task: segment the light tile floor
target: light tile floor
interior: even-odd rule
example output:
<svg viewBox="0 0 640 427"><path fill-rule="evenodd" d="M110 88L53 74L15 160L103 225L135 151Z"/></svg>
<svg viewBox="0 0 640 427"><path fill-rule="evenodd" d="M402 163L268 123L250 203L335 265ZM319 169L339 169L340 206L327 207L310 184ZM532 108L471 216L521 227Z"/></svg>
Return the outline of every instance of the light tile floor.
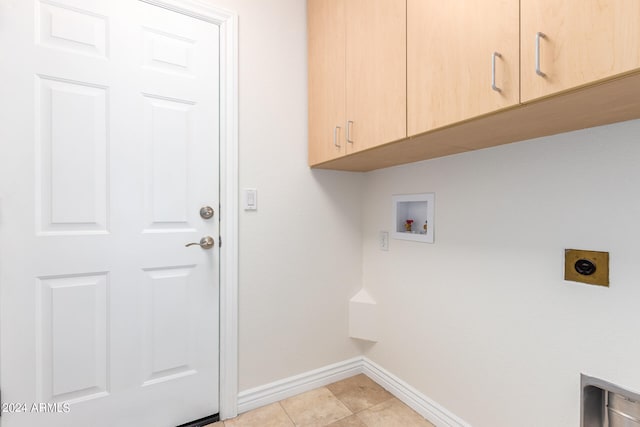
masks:
<svg viewBox="0 0 640 427"><path fill-rule="evenodd" d="M278 402L243 414L233 419L211 424L207 427L380 427L434 427L433 425L363 374L355 376Z"/></svg>

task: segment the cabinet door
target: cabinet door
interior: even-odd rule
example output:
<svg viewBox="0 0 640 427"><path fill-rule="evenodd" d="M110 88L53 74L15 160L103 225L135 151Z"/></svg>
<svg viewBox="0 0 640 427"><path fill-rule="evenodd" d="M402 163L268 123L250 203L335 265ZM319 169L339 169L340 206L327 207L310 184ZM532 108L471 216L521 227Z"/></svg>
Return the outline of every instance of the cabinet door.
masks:
<svg viewBox="0 0 640 427"><path fill-rule="evenodd" d="M640 67L640 1L634 0L521 0L521 44L522 58L521 67L522 101L524 102L590 83L632 70ZM538 32L545 35L539 39L539 72L545 75L536 74L536 36Z"/></svg>
<svg viewBox="0 0 640 427"><path fill-rule="evenodd" d="M410 136L516 105L519 101L519 0L467 0L453 1L431 0L407 0L407 36L408 132Z"/></svg>
<svg viewBox="0 0 640 427"><path fill-rule="evenodd" d="M309 164L314 165L330 160L345 154L345 85L345 0L308 0L308 85L309 107L308 113L309 127Z"/></svg>
<svg viewBox="0 0 640 427"><path fill-rule="evenodd" d="M352 142L347 144L347 152L358 151L406 137L406 0L348 0L346 4L346 59L347 117L349 137Z"/></svg>

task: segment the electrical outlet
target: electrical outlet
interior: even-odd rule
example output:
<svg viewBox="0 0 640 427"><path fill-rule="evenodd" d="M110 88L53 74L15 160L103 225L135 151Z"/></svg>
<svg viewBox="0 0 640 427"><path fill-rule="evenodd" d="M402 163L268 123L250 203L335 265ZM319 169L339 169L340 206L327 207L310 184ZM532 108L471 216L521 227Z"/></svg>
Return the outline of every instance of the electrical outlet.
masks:
<svg viewBox="0 0 640 427"><path fill-rule="evenodd" d="M386 231L380 231L379 234L379 245L380 249L384 251L388 251L389 249L389 233Z"/></svg>
<svg viewBox="0 0 640 427"><path fill-rule="evenodd" d="M565 271L564 280L609 287L609 253L607 252L565 249Z"/></svg>

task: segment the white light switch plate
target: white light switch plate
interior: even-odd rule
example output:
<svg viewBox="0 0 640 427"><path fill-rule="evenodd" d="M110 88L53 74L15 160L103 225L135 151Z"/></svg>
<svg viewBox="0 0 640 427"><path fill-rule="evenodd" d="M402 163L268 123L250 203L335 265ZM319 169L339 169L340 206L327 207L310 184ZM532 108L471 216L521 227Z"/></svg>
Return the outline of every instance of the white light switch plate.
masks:
<svg viewBox="0 0 640 427"><path fill-rule="evenodd" d="M244 203L244 210L257 210L257 190L254 188L245 188L244 191L243 199Z"/></svg>
<svg viewBox="0 0 640 427"><path fill-rule="evenodd" d="M384 251L388 251L389 249L389 233L386 231L380 231L379 234L379 245L380 249Z"/></svg>

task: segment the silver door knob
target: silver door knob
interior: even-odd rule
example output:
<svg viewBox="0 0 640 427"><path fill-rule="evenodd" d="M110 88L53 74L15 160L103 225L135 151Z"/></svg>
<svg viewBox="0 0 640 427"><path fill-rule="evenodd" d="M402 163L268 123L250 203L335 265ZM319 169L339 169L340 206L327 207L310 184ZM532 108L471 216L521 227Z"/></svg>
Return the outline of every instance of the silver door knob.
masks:
<svg viewBox="0 0 640 427"><path fill-rule="evenodd" d="M214 214L214 209L209 206L204 206L200 209L199 213L200 215L203 219L208 219L212 218Z"/></svg>
<svg viewBox="0 0 640 427"><path fill-rule="evenodd" d="M191 246L198 245L203 249L211 249L214 245L214 239L210 236L205 236L197 243L195 242L186 244L185 247L189 247Z"/></svg>

